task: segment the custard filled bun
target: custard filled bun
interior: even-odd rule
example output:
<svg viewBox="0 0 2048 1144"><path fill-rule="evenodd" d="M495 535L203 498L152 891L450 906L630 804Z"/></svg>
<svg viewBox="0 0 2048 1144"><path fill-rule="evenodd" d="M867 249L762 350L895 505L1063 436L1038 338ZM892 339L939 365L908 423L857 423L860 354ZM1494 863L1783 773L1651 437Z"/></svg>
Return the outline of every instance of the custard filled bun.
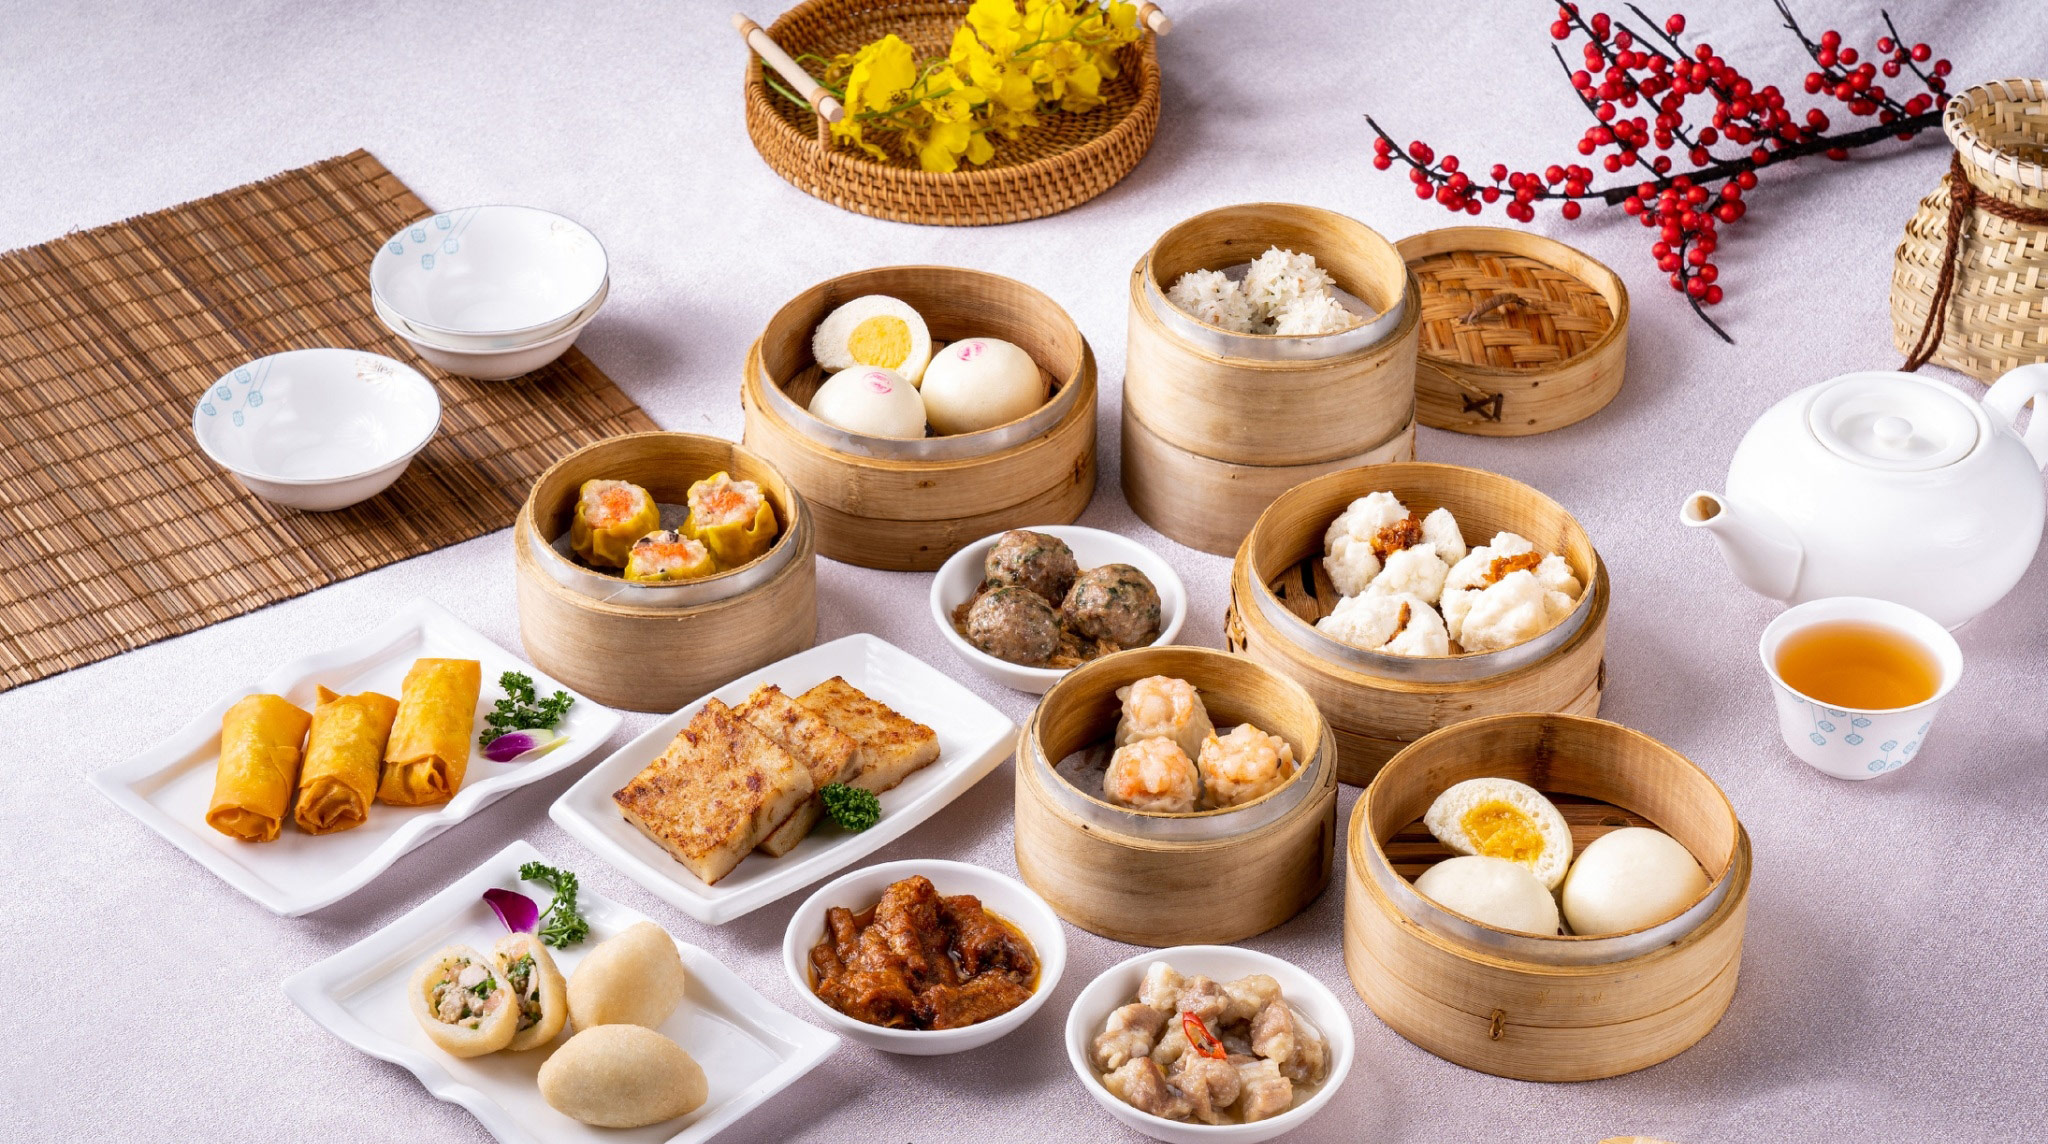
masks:
<svg viewBox="0 0 2048 1144"><path fill-rule="evenodd" d="M497 1052L507 1046L517 1033L520 1009L493 959L468 946L450 946L435 954L418 968L410 982L409 1006L426 1035L442 1050L461 1059Z"/></svg>
<svg viewBox="0 0 2048 1144"><path fill-rule="evenodd" d="M1432 835L1456 853L1501 858L1525 866L1546 889L1554 890L1563 882L1571 862L1573 845L1569 826L1554 804L1533 787L1505 778L1486 777L1459 782L1438 795L1425 814L1423 822Z"/></svg>
<svg viewBox="0 0 2048 1144"><path fill-rule="evenodd" d="M531 933L513 933L499 940L492 949L492 956L501 975L508 985L520 1011L515 1035L505 1048L511 1051L523 1051L547 1044L560 1033L568 1018L566 983L544 943Z"/></svg>
<svg viewBox="0 0 2048 1144"><path fill-rule="evenodd" d="M916 310L900 300L886 295L868 295L850 300L830 312L814 331L812 342L813 359L827 371L850 370L864 365L891 371L916 386L931 356L932 344L927 326Z"/></svg>
<svg viewBox="0 0 2048 1144"><path fill-rule="evenodd" d="M974 337L955 342L932 359L923 376L921 388L926 417L935 432L948 435L981 431L1022 418L1043 405L1047 398L1047 384L1036 363L1023 349L1009 342L994 338Z"/></svg>
<svg viewBox="0 0 2048 1144"><path fill-rule="evenodd" d="M708 1082L700 1065L674 1041L652 1030L632 1025L607 1025L580 1030L543 1064L537 1076L538 1091L552 1108L583 1123L606 1128L632 1128L659 1123L692 1112L706 1102Z"/></svg>
<svg viewBox="0 0 2048 1144"><path fill-rule="evenodd" d="M567 985L569 1015L578 1032L602 1025L627 1024L656 1028L670 1016L686 994L686 973L673 938L657 924L643 920L598 945L578 964Z"/></svg>
<svg viewBox="0 0 2048 1144"><path fill-rule="evenodd" d="M1469 855L1446 859L1425 870L1415 881L1416 890L1440 906L1495 928L1553 936L1559 930L1559 909L1550 892L1523 866L1500 858Z"/></svg>
<svg viewBox="0 0 2048 1144"><path fill-rule="evenodd" d="M877 367L857 367L832 374L815 393L808 408L812 415L836 427L855 433L888 438L913 439L925 437L926 408L914 385L892 371Z"/></svg>
<svg viewBox="0 0 2048 1144"><path fill-rule="evenodd" d="M1610 832L1588 844L1570 870L1560 894L1565 917L1577 934L1621 933L1641 929L1675 917L1703 895L1710 881L1690 852L1667 833L1649 828L1629 827Z"/></svg>

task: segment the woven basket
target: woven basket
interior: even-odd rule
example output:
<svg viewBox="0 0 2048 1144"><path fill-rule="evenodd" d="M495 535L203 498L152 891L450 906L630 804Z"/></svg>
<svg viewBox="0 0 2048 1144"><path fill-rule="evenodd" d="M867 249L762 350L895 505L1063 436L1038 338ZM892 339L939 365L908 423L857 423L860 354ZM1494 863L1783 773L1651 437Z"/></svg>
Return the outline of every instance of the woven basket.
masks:
<svg viewBox="0 0 2048 1144"><path fill-rule="evenodd" d="M1955 256L1955 277L1940 342L1931 360L1987 382L2023 364L2048 361L2048 227L2013 221L1978 208L1969 213ZM2012 79L1967 89L1947 104L1943 125L1976 192L2020 208L2048 210L2048 81ZM1946 246L1952 187L1947 179L1920 203L1896 251L1891 304L1895 345L1909 356L1927 324Z"/></svg>
<svg viewBox="0 0 2048 1144"><path fill-rule="evenodd" d="M798 189L847 210L884 219L930 225L973 226L1024 221L1065 211L1101 194L1125 176L1145 155L1157 130L1161 87L1153 37L1149 34L1119 50L1120 75L1102 84L1103 104L1085 113L1049 112L1014 140L994 138L994 156L988 163L947 173L925 172L911 160L882 163L859 151L831 146L819 117L766 86L760 57L750 54L746 74L746 120L750 138L768 165ZM768 27L769 35L792 56L808 53L825 56L848 52L893 31L921 56L944 54L970 5L946 0L803 0Z"/></svg>

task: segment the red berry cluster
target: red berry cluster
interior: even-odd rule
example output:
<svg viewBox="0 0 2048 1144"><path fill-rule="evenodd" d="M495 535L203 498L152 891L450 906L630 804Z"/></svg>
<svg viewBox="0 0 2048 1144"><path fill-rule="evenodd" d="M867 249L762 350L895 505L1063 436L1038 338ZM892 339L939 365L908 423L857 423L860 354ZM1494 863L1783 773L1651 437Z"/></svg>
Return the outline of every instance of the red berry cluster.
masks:
<svg viewBox="0 0 2048 1144"><path fill-rule="evenodd" d="M1416 140L1404 148L1368 117L1375 134L1373 164L1380 171L1404 162L1418 197L1470 215L1505 198L1505 214L1521 223L1533 221L1537 201L1556 199L1563 219L1578 219L1586 199L1619 206L1659 233L1651 254L1695 309L1722 301L1715 262L1718 225L1736 223L1746 212L1745 194L1757 185L1756 170L1774 162L1820 153L1841 159L1853 148L1891 136L1909 138L1939 123L1938 100L1951 66L1943 59L1922 70L1932 54L1924 43L1906 47L1886 14L1887 35L1876 42L1881 65L1864 60L1832 29L1810 42L1782 0L1778 11L1820 68L1805 78L1808 94L1830 93L1854 116L1877 117L1880 127L1831 137L1828 114L1815 107L1796 119L1778 86L1756 84L1703 42L1684 46L1685 16L1674 14L1658 25L1631 3L1629 10L1649 33L1645 35L1604 12L1582 16L1577 3L1562 3L1549 32L1559 42L1583 36L1582 65L1575 68L1552 49L1593 121L1577 142L1577 151L1612 176L1641 171L1642 182L1595 189L1593 169L1580 164L1551 164L1539 172L1493 164L1483 182L1465 172L1454 154L1438 159L1429 145ZM1910 69L1928 90L1901 101L1875 80ZM1711 114L1702 119L1688 105L1696 95L1712 102ZM1676 156L1682 156L1692 169L1675 172Z"/></svg>

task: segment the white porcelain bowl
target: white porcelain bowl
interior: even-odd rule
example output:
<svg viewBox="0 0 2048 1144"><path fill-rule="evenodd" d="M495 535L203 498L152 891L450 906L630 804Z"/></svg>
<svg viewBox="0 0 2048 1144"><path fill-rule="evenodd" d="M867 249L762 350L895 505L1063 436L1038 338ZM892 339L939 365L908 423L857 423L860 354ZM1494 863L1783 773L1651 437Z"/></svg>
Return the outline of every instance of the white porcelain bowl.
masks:
<svg viewBox="0 0 2048 1144"><path fill-rule="evenodd" d="M1009 662L980 651L959 634L951 622L954 609L971 598L982 581L986 556L1003 534L995 533L965 546L944 563L935 576L929 594L931 616L941 633L959 655L982 674L1013 689L1042 695L1070 669L1026 666ZM1186 621L1187 593L1178 575L1165 560L1133 540L1111 532L1079 526L1053 525L1027 528L1062 539L1069 546L1082 570L1118 562L1139 568L1153 583L1161 600L1161 633L1152 645L1173 644Z"/></svg>
<svg viewBox="0 0 2048 1144"><path fill-rule="evenodd" d="M538 370L563 355L600 310L608 296L609 282L572 320L566 328L528 344L491 349L455 344L450 338L419 329L373 297L373 309L380 322L404 340L428 362L451 373L478 380L507 380Z"/></svg>
<svg viewBox="0 0 2048 1144"><path fill-rule="evenodd" d="M233 472L254 495L291 507L316 511L340 509L376 495L398 479L412 459L431 439L440 422L440 398L429 380L404 363L364 351L325 348L291 351L257 359L227 373L210 385L195 407L191 427L199 445L212 460Z"/></svg>
<svg viewBox="0 0 2048 1144"><path fill-rule="evenodd" d="M1345 1080L1353 1062L1355 1047L1349 1016L1333 993L1308 973L1272 955L1230 946L1198 945L1147 951L1109 968L1081 991L1070 1008L1065 1030L1066 1047L1071 1065L1092 1097L1114 1118L1137 1131L1170 1144L1248 1144L1268 1140L1300 1127L1326 1105ZM1146 968L1163 960L1185 975L1203 974L1223 983L1252 973L1268 973L1280 983L1282 995L1326 1037L1329 1053L1329 1071L1322 1086L1282 1115L1250 1124L1218 1125L1172 1121L1140 1111L1105 1089L1090 1062L1092 1043L1114 1010L1135 1000Z"/></svg>
<svg viewBox="0 0 2048 1144"><path fill-rule="evenodd" d="M608 261L604 248L587 229L567 218L533 207L492 205L442 212L413 222L387 239L371 262L370 282L374 298L423 332L460 336L512 338L516 343L531 343L562 331L585 309L607 281Z"/></svg>
<svg viewBox="0 0 2048 1144"><path fill-rule="evenodd" d="M864 867L826 883L795 911L785 937L783 952L787 977L814 1017L833 1031L882 1051L915 1056L945 1055L983 1047L1027 1022L1055 990L1066 963L1066 944L1060 921L1041 897L1018 881L972 864L943 860L913 859ZM843 906L858 912L876 904L888 885L913 875L925 875L941 895L973 894L986 909L1013 924L1030 942L1041 966L1034 995L1019 1007L990 1020L959 1029L927 1031L883 1028L852 1019L819 999L812 986L808 952L826 935L825 914L830 907Z"/></svg>

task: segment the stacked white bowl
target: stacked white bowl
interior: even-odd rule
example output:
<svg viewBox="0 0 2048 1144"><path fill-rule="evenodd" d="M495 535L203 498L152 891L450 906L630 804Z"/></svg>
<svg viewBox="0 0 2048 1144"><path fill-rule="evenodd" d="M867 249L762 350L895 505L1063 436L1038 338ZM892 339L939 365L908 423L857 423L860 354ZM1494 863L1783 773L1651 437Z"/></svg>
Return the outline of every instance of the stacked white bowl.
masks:
<svg viewBox="0 0 2048 1144"><path fill-rule="evenodd" d="M562 356L602 306L609 292L607 253L594 235L574 221L538 208L496 205L462 208L419 219L391 236L374 256L369 275L374 309L379 319L429 362L452 373L483 380L505 380L534 371Z"/></svg>

